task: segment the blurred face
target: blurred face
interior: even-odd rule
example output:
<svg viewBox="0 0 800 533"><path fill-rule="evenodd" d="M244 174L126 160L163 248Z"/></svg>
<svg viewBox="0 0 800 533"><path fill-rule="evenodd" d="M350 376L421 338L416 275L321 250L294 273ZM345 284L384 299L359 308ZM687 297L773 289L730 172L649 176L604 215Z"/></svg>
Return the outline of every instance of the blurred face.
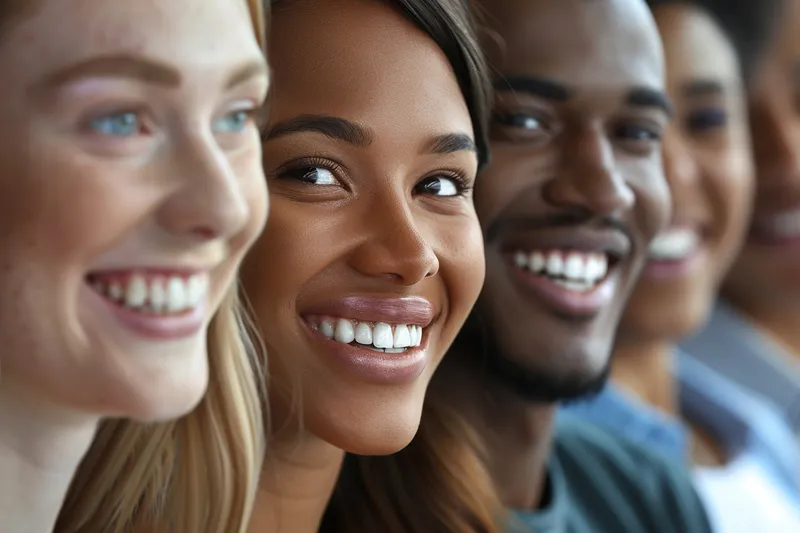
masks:
<svg viewBox="0 0 800 533"><path fill-rule="evenodd" d="M175 0L168 2L108 2L97 0L43 1L32 14L5 30L0 46L0 67L6 78L0 89L0 204L0 221L7 230L0 235L2 379L66 407L147 420L183 415L199 401L207 385L206 330L244 252L263 226L267 209L257 129L250 117L265 95L267 80L265 63L255 39L245 2Z"/></svg>
<svg viewBox="0 0 800 533"><path fill-rule="evenodd" d="M663 339L677 340L702 325L708 314L719 284L741 246L750 209L753 175L743 88L734 47L709 16L689 4L675 3L657 8L654 13L665 46L668 90L675 107L675 119L665 136L663 151L666 173L673 200L671 224L651 243L648 264L632 296L619 333L621 341Z"/></svg>
<svg viewBox="0 0 800 533"><path fill-rule="evenodd" d="M603 376L622 309L643 264L649 240L665 226L670 201L660 158L660 140L668 120L667 101L664 93L663 60L656 28L644 3L625 0L590 2L583 0L509 0L484 4L503 44L488 47L492 67L498 74L491 145L493 159L476 190L476 206L486 238L487 281L477 309L492 336L487 364L502 381L530 399L555 400L583 393Z"/></svg>
<svg viewBox="0 0 800 533"><path fill-rule="evenodd" d="M436 44L385 4L371 0L349 0L335 3L292 2L275 12L269 52L277 83L271 96L272 113L263 152L271 199L270 230L262 236L244 266L244 282L267 347L271 378L269 385L273 425L279 427L289 414L292 388L298 385L305 424L310 432L342 449L358 453L390 453L404 446L416 433L427 383L477 297L483 280L482 240L470 193L478 166L470 116L451 67Z"/></svg>
<svg viewBox="0 0 800 533"><path fill-rule="evenodd" d="M756 200L750 232L743 251L729 277L726 289L730 296L746 310L753 308L798 309L800 300L800 0L788 0L778 35L758 69L750 95L751 132L757 171Z"/></svg>

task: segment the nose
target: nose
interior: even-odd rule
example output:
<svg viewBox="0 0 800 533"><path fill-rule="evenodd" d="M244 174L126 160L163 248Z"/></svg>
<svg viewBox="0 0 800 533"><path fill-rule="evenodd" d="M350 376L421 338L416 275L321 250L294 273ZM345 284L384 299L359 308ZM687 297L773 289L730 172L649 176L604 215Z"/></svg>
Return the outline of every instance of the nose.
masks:
<svg viewBox="0 0 800 533"><path fill-rule="evenodd" d="M786 186L800 186L800 132L796 122L796 118L789 110L783 110L778 106L760 102L753 102L750 107L750 115L754 155L758 170L758 188L776 188L785 190Z"/></svg>
<svg viewBox="0 0 800 533"><path fill-rule="evenodd" d="M686 142L674 127L670 127L664 135L662 147L662 153L665 175L674 199L676 203L680 203L682 193L688 190L696 184L700 176L700 169Z"/></svg>
<svg viewBox="0 0 800 533"><path fill-rule="evenodd" d="M227 239L239 234L250 220L251 211L243 185L225 152L217 144L214 139L197 135L187 139L175 148L168 170L180 184L161 206L158 213L158 219L161 226L172 234L191 237L198 240Z"/></svg>
<svg viewBox="0 0 800 533"><path fill-rule="evenodd" d="M412 286L426 278L436 275L439 269L439 260L431 245L420 231L408 202L401 193L396 194L386 193L379 199L373 197L363 199L369 204L359 221L360 229L367 237L361 240L350 256L350 266L363 275L373 278L382 278L401 285Z"/></svg>
<svg viewBox="0 0 800 533"><path fill-rule="evenodd" d="M585 128L572 137L572 142L565 143L562 159L562 171L544 187L545 199L554 205L573 208L599 216L617 215L622 212L632 209L635 199L633 192L618 171L613 148L602 126L598 125Z"/></svg>

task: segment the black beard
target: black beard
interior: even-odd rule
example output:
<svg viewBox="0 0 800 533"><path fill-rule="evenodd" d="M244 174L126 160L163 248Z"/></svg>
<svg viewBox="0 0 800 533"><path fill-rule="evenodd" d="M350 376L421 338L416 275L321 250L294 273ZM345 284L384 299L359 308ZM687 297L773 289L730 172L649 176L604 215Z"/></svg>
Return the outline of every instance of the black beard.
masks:
<svg viewBox="0 0 800 533"><path fill-rule="evenodd" d="M592 376L574 375L556 375L546 370L539 371L524 366L505 355L495 337L485 323L474 311L463 331L468 331L466 343L480 346L478 363L480 368L491 381L527 402L534 403L568 403L593 397L601 391L607 382L610 371L610 359L602 371Z"/></svg>

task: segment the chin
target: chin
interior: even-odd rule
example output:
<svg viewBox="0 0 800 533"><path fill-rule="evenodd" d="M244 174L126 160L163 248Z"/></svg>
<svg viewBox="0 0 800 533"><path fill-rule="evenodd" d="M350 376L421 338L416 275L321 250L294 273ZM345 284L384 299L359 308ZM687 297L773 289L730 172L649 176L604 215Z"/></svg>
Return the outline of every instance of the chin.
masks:
<svg viewBox="0 0 800 533"><path fill-rule="evenodd" d="M422 402L417 406L409 406L405 409L399 406L386 410L373 408L367 413L359 412L358 406L339 414L328 413L319 415L307 421L312 433L326 442L348 453L367 456L390 455L403 449L412 441L418 430L421 418ZM369 403L360 404L369 407Z"/></svg>

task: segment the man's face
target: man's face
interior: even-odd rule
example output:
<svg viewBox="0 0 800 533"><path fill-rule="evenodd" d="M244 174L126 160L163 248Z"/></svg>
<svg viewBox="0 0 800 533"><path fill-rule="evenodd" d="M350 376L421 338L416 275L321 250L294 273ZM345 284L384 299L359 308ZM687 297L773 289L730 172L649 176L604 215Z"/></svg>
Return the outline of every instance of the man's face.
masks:
<svg viewBox="0 0 800 533"><path fill-rule="evenodd" d="M574 397L594 388L604 378L621 312L641 270L650 240L666 225L671 203L662 167L660 139L669 119L669 105L664 92L663 57L657 29L645 4L636 0L491 0L483 4L491 38L486 49L496 77L496 98L491 136L492 162L477 185L475 201L485 236L487 277L475 314L488 338L488 369L526 399L551 401Z"/></svg>

